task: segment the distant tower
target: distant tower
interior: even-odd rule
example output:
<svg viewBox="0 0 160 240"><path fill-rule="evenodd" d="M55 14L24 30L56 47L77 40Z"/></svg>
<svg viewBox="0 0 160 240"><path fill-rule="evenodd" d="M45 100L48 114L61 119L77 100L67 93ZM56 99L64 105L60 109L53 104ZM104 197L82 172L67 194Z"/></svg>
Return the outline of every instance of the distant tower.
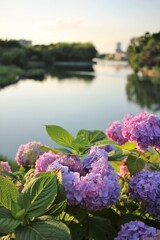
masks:
<svg viewBox="0 0 160 240"><path fill-rule="evenodd" d="M116 53L121 53L122 52L121 47L121 42L117 42L116 49Z"/></svg>

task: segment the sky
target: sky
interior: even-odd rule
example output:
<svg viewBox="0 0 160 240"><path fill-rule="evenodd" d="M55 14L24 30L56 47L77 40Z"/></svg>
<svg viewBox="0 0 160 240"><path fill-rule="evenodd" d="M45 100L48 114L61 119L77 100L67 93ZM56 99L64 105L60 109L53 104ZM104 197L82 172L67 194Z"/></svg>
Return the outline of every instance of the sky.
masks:
<svg viewBox="0 0 160 240"><path fill-rule="evenodd" d="M34 44L47 44L59 42L92 42L100 53L111 53L115 51L116 43L120 41L122 44L122 50L125 51L132 37L140 36L149 31L151 33L160 31L160 0L0 0L0 38L5 39L21 39L32 40Z"/></svg>

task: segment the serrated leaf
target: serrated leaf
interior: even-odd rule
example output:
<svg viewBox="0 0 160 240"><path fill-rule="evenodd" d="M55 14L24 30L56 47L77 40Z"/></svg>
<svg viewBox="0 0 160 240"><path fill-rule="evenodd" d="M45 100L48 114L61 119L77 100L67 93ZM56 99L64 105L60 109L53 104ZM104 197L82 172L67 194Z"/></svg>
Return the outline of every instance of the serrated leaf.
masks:
<svg viewBox="0 0 160 240"><path fill-rule="evenodd" d="M5 233L10 232L16 228L20 223L20 221L13 218L13 216L12 216L10 211L8 209L1 207L0 208L0 233Z"/></svg>
<svg viewBox="0 0 160 240"><path fill-rule="evenodd" d="M24 227L18 227L15 232L16 240L49 240L53 239L58 240L71 240L71 237L70 232L66 225L65 224L61 222L56 220L44 221L37 220L37 221L31 223L31 224Z"/></svg>
<svg viewBox="0 0 160 240"><path fill-rule="evenodd" d="M56 176L57 175L53 174L49 176L47 175L43 175L32 180L23 190L21 194L19 199L19 203L21 207L21 209L26 209L26 213L29 218L35 217L39 216L45 212L45 211L52 203L55 199L57 194L57 183Z"/></svg>
<svg viewBox="0 0 160 240"><path fill-rule="evenodd" d="M92 145L99 141L104 140L102 139L106 139L106 135L101 131L97 130L92 131L83 129L81 130L77 133L76 139L77 139L81 140L79 141L83 143L83 142L87 144L88 145Z"/></svg>
<svg viewBox="0 0 160 240"><path fill-rule="evenodd" d="M136 157L138 156L129 155L128 159L127 157L126 166L127 164L128 169L132 175L133 174L134 174L141 171L144 167L145 165L145 161L143 159Z"/></svg>
<svg viewBox="0 0 160 240"><path fill-rule="evenodd" d="M58 185L56 186L58 187L57 194L55 201L53 203L45 213L47 215L57 216L66 208L67 202L66 195L62 180L62 174L63 173L59 172L57 174Z"/></svg>
<svg viewBox="0 0 160 240"><path fill-rule="evenodd" d="M61 145L67 147L72 148L72 143L74 139L74 138L68 131L61 127L56 125L47 125L46 128L46 130L48 134L51 138L52 140Z"/></svg>
<svg viewBox="0 0 160 240"><path fill-rule="evenodd" d="M13 183L9 180L6 178L2 176L0 176L0 206L2 206L10 210L11 210L12 204L12 203L17 201L19 194L18 190L17 189Z"/></svg>

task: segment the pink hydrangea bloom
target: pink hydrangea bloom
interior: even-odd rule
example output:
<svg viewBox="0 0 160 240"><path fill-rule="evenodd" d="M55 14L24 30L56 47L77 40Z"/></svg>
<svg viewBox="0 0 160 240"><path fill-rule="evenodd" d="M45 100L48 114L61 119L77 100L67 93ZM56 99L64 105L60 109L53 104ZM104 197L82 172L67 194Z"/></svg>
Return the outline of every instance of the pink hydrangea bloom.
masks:
<svg viewBox="0 0 160 240"><path fill-rule="evenodd" d="M120 172L117 174L121 177L125 177L123 176L129 172L128 168L126 164L127 158L125 158L122 162L123 165L120 166Z"/></svg>
<svg viewBox="0 0 160 240"><path fill-rule="evenodd" d="M113 122L109 127L108 127L106 131L106 135L112 140L116 141L117 143L121 145L125 143L126 141L127 143L127 139L123 137L122 132L122 124L118 121Z"/></svg>
<svg viewBox="0 0 160 240"><path fill-rule="evenodd" d="M158 148L156 149L160 149L160 118L152 114L146 113L147 112L143 112L136 116L132 115L128 115L128 116L124 118L123 122L122 135L126 138L131 142L136 142L137 146L137 148L141 150L142 151L146 151L149 146L152 146Z"/></svg>
<svg viewBox="0 0 160 240"><path fill-rule="evenodd" d="M100 149L97 147L92 147L89 152L87 156L85 156L81 163L80 159L74 156L68 156L58 155L51 153L45 153L37 160L36 165L36 173L41 171L41 170L45 171L60 170L62 173L63 182L66 193L67 200L69 205L79 205L83 208L87 208L94 211L113 205L117 202L120 192L120 187L118 183L118 176L108 162L108 153L104 149Z"/></svg>
<svg viewBox="0 0 160 240"><path fill-rule="evenodd" d="M26 166L29 165L33 165L39 157L43 152L40 148L42 145L40 142L32 141L34 142L30 142L26 144L22 145L19 147L15 157L16 162L17 160L18 165Z"/></svg>
<svg viewBox="0 0 160 240"><path fill-rule="evenodd" d="M9 172L11 171L11 168L8 162L6 162L0 161L0 171Z"/></svg>

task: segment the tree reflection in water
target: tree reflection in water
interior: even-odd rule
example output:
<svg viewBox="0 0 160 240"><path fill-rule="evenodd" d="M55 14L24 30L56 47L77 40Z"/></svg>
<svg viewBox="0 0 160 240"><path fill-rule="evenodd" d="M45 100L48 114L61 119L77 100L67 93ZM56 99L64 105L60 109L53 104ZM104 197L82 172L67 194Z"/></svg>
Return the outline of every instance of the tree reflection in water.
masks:
<svg viewBox="0 0 160 240"><path fill-rule="evenodd" d="M155 112L159 110L160 110L160 79L158 78L151 78L147 76L139 76L135 74L132 74L127 77L126 93L127 93L128 100L134 102L138 104L142 107L146 107L146 108Z"/></svg>

